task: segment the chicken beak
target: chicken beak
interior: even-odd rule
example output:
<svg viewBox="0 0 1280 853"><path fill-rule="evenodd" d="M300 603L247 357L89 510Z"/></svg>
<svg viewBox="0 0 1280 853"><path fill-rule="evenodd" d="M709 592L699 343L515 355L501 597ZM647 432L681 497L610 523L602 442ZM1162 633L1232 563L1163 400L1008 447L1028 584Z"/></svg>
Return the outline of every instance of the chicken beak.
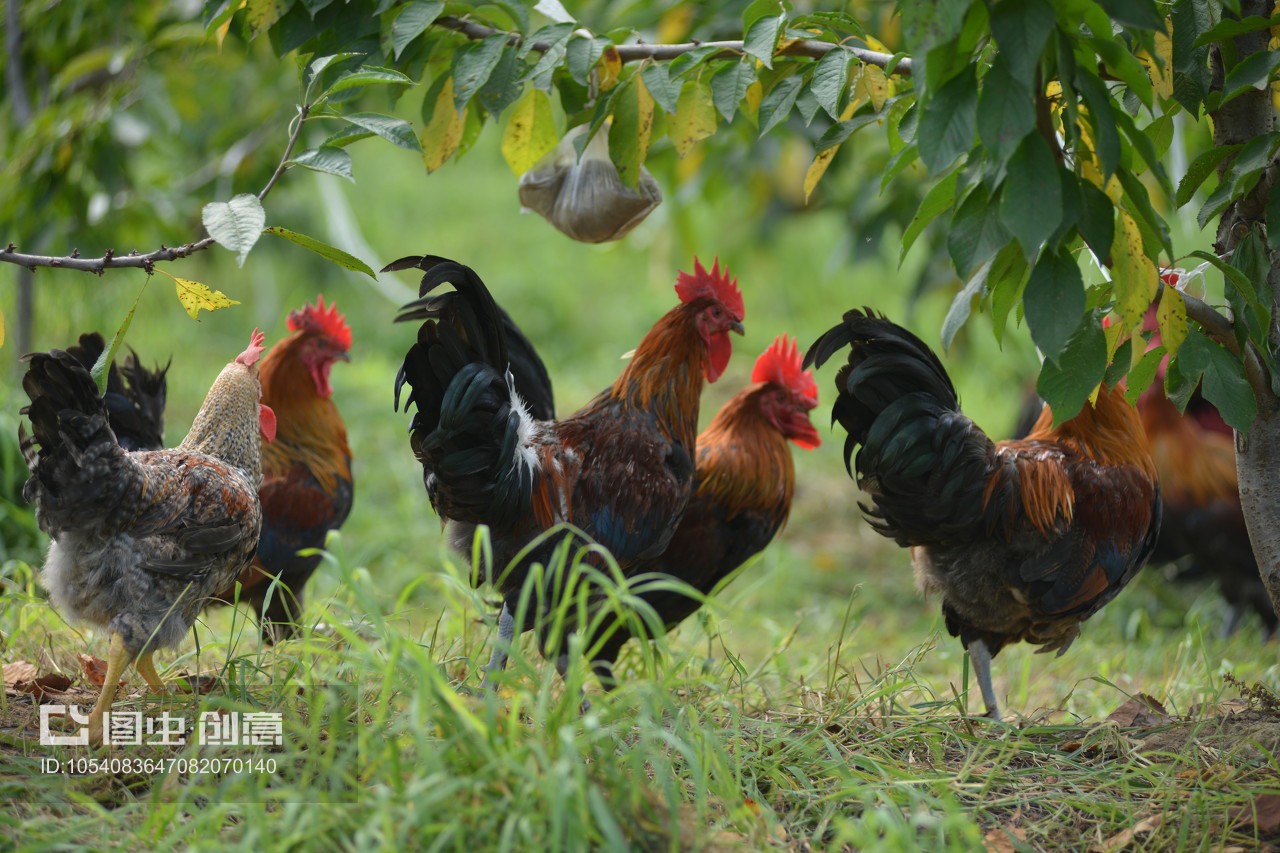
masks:
<svg viewBox="0 0 1280 853"><path fill-rule="evenodd" d="M735 332L741 336L745 336L745 330L742 322L738 320L734 320L728 325L729 330Z"/></svg>
<svg viewBox="0 0 1280 853"><path fill-rule="evenodd" d="M335 353L334 360L350 363L351 359L347 352L346 351Z"/></svg>

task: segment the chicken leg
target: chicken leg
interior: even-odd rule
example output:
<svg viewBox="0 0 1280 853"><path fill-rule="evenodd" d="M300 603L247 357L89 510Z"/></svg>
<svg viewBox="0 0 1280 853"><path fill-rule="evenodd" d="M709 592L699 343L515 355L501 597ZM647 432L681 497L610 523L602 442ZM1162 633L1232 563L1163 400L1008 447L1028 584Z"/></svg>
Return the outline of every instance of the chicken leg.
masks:
<svg viewBox="0 0 1280 853"><path fill-rule="evenodd" d="M121 677L128 663L128 656L125 648L124 639L120 634L112 633L107 660L107 669L99 697L89 717L89 745L94 746L101 746L103 741L103 727L104 715L114 701Z"/></svg>
<svg viewBox="0 0 1280 853"><path fill-rule="evenodd" d="M515 637L515 630L514 617L505 602L499 615L497 636L489 662L484 668L484 675L481 683L477 691L477 695L482 695L493 686L493 678L495 674L504 671L508 660L508 650Z"/></svg>
<svg viewBox="0 0 1280 853"><path fill-rule="evenodd" d="M135 663L135 668L147 683L153 693L167 693L166 688L155 668L152 656L153 652L148 651L139 656Z"/></svg>
<svg viewBox="0 0 1280 853"><path fill-rule="evenodd" d="M991 655L984 642L979 639L969 644L968 650L975 675L979 685L986 707L986 716L992 719L1000 719L997 700L991 677Z"/></svg>

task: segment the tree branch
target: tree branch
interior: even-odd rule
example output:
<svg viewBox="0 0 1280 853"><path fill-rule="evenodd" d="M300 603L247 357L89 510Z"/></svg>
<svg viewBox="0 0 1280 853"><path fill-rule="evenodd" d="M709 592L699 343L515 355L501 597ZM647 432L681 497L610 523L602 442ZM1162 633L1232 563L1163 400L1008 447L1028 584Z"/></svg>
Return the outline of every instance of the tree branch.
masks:
<svg viewBox="0 0 1280 853"><path fill-rule="evenodd" d="M674 44L631 44L619 45L615 48L623 64L648 59L661 61L670 60L699 48L719 48L712 58L725 58L745 55L743 40L732 41L693 42ZM482 40L505 31L464 19L447 16L436 20L433 25L456 31L473 40ZM841 45L817 40L802 39L788 42L775 54L781 56L820 58ZM886 69L894 60L895 55L861 48L844 46L860 61ZM912 75L912 61L908 58L900 58L892 73L904 76ZM544 54L553 47L549 42L537 41L528 45L531 50ZM518 34L507 33L510 44L517 45L523 41Z"/></svg>
<svg viewBox="0 0 1280 853"><path fill-rule="evenodd" d="M0 262L18 265L33 271L40 267L74 270L102 275L106 269L139 268L150 274L156 262L179 260L206 249L216 243L212 237L206 237L172 248L163 245L157 250L144 254L134 251L118 257L111 248L102 256L95 258L80 258L77 250L66 256L51 256L24 254L18 251L13 243L9 243L0 253ZM273 173L256 196L263 201L287 169L311 105L303 104L299 109L283 154Z"/></svg>
<svg viewBox="0 0 1280 853"><path fill-rule="evenodd" d="M1235 334L1234 322L1212 306L1196 297L1179 290L1185 304L1187 317L1200 325L1207 334L1228 350L1238 356L1242 353ZM1168 286L1161 282L1161 292Z"/></svg>

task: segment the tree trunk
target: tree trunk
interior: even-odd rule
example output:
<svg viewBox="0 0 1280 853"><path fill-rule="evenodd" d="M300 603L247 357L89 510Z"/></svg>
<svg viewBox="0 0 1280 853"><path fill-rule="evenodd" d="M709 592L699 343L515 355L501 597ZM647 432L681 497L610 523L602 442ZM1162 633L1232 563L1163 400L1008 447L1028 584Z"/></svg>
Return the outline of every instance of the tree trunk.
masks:
<svg viewBox="0 0 1280 853"><path fill-rule="evenodd" d="M1236 433L1237 471L1241 503L1260 573L1276 611L1280 613L1280 400L1273 391L1267 372L1254 354L1246 353L1246 370L1258 404L1258 414L1247 435ZM1275 115L1269 86L1240 95L1213 113L1215 146L1242 144L1275 129ZM1230 205L1220 219L1215 248L1219 255L1227 256L1252 229L1264 227L1266 203L1276 184L1279 167L1273 162L1250 193ZM1280 316L1280 252L1271 251L1268 281L1271 287L1273 320L1269 334L1272 351L1280 349L1280 332L1276 323ZM1265 29L1238 37L1234 40L1240 61L1251 54L1267 50L1270 31ZM1275 3L1271 0L1243 0L1240 17L1271 16ZM1215 46L1211 53L1213 88L1221 91L1224 72L1220 50ZM1229 164L1229 159L1219 169L1220 177Z"/></svg>

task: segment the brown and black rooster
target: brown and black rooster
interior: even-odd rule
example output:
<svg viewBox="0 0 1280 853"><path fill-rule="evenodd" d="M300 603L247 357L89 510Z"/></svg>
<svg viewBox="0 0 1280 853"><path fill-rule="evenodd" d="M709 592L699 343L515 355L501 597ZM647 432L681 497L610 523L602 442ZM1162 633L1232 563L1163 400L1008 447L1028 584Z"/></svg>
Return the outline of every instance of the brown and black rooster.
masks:
<svg viewBox="0 0 1280 853"><path fill-rule="evenodd" d="M395 262L386 269L424 269L419 300L405 305L397 321L422 321L416 343L408 350L396 381L396 404L405 385L411 389L405 406L415 405L410 444L423 467L425 487L437 513L446 520L449 542L469 555L477 525L488 525L492 539L494 578L505 603L499 621L499 640L484 679L505 667L506 649L516 633L515 615L528 571L534 563L549 565L562 537L544 537L543 533L566 523L606 548L622 568L663 554L692 495L696 433L702 382L718 379L731 356L730 331L742 333L743 301L735 280L716 265L709 271L696 261L693 274L681 273L675 287L681 303L660 319L646 335L616 382L573 416L560 421L535 419L519 393L506 323L485 285L471 268L437 257L412 257ZM522 631L540 626L544 652L563 674L568 654L550 645L539 615L556 606L558 578L549 578L538 605L527 609ZM455 291L432 295L447 282Z"/></svg>
<svg viewBox="0 0 1280 853"><path fill-rule="evenodd" d="M1080 623L1113 599L1147 561L1159 532L1162 504L1154 465L1138 415L1119 390L1105 387L1078 415L1054 428L1048 406L1026 439L994 442L961 411L953 384L936 355L916 335L869 311L852 310L810 348L805 361L819 366L848 346L849 360L837 373L833 417L847 430L846 463L874 505L862 507L875 530L912 549L918 584L926 591L940 593L947 628L968 649L990 717L1000 715L989 662L1006 644L1025 641L1062 654L1078 634Z"/></svg>

